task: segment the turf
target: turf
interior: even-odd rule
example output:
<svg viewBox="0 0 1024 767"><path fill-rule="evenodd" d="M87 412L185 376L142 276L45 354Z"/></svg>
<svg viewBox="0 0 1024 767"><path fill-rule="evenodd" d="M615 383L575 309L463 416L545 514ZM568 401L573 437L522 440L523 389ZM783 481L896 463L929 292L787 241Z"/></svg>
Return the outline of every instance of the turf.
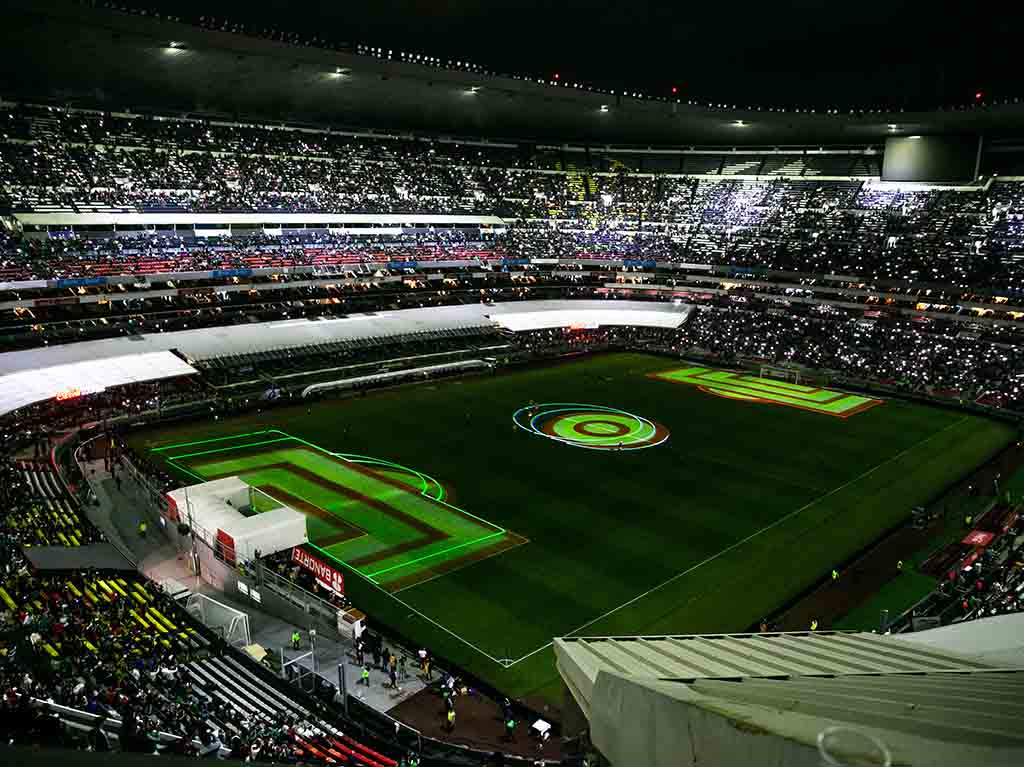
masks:
<svg viewBox="0 0 1024 767"><path fill-rule="evenodd" d="M937 583L935 579L923 574L911 571L901 573L883 587L870 599L861 604L833 623L832 628L838 630L879 631L882 610L888 610L889 620L894 620L912 607L936 588Z"/></svg>
<svg viewBox="0 0 1024 767"><path fill-rule="evenodd" d="M132 438L137 448L276 427L331 450L383 457L436 477L460 507L527 538L530 543L398 593L399 602L362 578L348 578L349 595L372 615L513 695L554 694L557 677L549 644L553 636L742 631L814 582L836 562L849 557L969 469L987 459L1013 438L1013 431L996 421L892 400L845 418L774 404L724 398L648 375L680 369L677 362L647 355L615 354L500 375L409 387L355 399L272 410L261 414L139 433ZM638 451L580 449L515 427L511 415L532 401L586 403L617 408L658 422L671 432L666 443Z"/></svg>

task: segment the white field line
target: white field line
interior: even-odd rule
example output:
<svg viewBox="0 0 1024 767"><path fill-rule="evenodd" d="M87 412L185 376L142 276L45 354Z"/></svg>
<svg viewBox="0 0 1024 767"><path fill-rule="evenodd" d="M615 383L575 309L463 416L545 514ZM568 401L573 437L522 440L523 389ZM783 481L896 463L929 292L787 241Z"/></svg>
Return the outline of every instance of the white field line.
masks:
<svg viewBox="0 0 1024 767"><path fill-rule="evenodd" d="M499 665L506 665L500 659L496 658L436 621L417 610L404 601L399 598L394 594L384 591L391 597L411 613L416 615L469 647L493 662Z"/></svg>
<svg viewBox="0 0 1024 767"><path fill-rule="evenodd" d="M934 439L948 430L966 421L968 416L964 416L929 437L915 444L819 497L752 534L635 597L571 631L567 632L564 636L571 636L644 598L683 577L708 564L824 500L834 494L870 475L885 465L894 461ZM552 641L505 665L510 667L552 646Z"/></svg>

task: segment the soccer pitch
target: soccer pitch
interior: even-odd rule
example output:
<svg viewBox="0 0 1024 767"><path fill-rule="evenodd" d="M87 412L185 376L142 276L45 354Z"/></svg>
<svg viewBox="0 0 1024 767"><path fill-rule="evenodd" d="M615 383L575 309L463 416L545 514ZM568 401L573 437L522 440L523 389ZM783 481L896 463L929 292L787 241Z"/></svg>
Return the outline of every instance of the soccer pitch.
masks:
<svg viewBox="0 0 1024 767"><path fill-rule="evenodd" d="M549 644L554 636L742 631L799 593L1016 437L1007 425L979 417L897 401L881 401L692 366L652 355L612 354L497 375L417 385L346 400L278 408L264 413L138 432L131 437L135 449L155 451L184 482L235 474L308 515L313 542L350 570L347 586L352 600L376 619L470 670L511 695L554 697L559 685Z"/></svg>

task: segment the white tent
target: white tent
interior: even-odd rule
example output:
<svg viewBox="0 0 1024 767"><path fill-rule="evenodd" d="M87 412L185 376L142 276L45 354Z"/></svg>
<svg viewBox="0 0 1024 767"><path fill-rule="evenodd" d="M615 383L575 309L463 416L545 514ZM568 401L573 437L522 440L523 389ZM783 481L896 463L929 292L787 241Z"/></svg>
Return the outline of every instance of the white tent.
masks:
<svg viewBox="0 0 1024 767"><path fill-rule="evenodd" d="M196 536L223 554L228 561L252 559L258 549L262 556L289 549L307 542L306 517L300 512L283 505L278 508L248 515L242 511L250 506L250 486L238 477L228 477L177 489L167 494L172 521L188 524Z"/></svg>

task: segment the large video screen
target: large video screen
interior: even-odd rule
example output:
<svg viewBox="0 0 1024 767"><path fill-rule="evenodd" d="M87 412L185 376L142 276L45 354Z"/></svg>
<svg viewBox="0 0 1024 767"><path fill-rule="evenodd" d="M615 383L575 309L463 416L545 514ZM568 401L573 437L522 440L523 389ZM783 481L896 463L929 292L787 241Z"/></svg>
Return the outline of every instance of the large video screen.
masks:
<svg viewBox="0 0 1024 767"><path fill-rule="evenodd" d="M979 138L975 136L912 136L887 139L883 158L882 181L941 182L967 182L974 179Z"/></svg>

